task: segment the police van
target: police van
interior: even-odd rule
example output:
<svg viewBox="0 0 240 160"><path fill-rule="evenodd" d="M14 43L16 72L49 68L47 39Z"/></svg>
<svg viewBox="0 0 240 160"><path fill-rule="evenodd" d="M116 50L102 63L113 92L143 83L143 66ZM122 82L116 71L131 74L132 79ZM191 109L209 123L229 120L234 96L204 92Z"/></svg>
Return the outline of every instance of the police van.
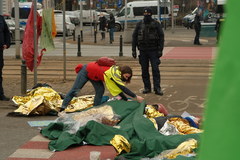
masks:
<svg viewBox="0 0 240 160"><path fill-rule="evenodd" d="M127 3L127 20L126 18L127 23L136 23L142 20L143 18L143 11L145 7L147 7L151 8L153 13L152 16L153 18L161 21L165 20L169 21L170 19L169 13L170 14L171 14L170 7L170 0L166 0L163 2L162 2L163 0L160 0L159 7L159 17L158 14L158 1L135 1ZM115 28L123 29L125 21L125 5L117 14L115 18L116 21ZM116 25L119 25L118 28Z"/></svg>

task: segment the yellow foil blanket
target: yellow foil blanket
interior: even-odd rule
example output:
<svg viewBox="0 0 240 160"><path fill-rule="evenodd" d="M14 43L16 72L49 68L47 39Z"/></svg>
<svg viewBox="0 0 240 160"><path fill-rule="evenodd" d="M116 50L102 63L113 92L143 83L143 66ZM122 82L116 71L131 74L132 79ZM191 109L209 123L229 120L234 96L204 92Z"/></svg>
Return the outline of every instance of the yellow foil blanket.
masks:
<svg viewBox="0 0 240 160"><path fill-rule="evenodd" d="M115 135L114 137L110 142L114 147L118 153L119 154L123 151L125 151L129 153L131 149L131 145L129 144L128 140L121 135Z"/></svg>
<svg viewBox="0 0 240 160"><path fill-rule="evenodd" d="M13 112L17 112L20 113L24 115L45 115L51 111L55 111L58 112L61 106L62 102L63 101L58 93L51 88L49 87L39 87L27 92L26 96L15 96L12 98L13 102L19 107ZM93 102L94 96L92 95L86 95L88 96L74 97L68 106L65 110L67 112L73 112L82 110L90 107L93 106Z"/></svg>
<svg viewBox="0 0 240 160"><path fill-rule="evenodd" d="M162 152L159 158L175 159L178 155L181 155L186 156L187 154L191 154L195 153L192 151L197 148L197 141L194 139L190 139L186 141L181 143L176 149L164 151L163 154Z"/></svg>

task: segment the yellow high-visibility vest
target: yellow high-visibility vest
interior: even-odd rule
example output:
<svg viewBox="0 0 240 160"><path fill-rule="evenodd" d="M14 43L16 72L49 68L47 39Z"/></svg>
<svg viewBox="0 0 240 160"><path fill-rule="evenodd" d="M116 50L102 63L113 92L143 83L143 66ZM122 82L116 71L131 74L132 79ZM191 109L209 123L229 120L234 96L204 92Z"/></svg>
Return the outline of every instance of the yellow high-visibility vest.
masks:
<svg viewBox="0 0 240 160"><path fill-rule="evenodd" d="M104 79L105 83L107 88L112 95L115 96L119 95L122 91L116 84L117 83L121 85L125 86L125 85L121 79L121 71L119 70L119 66L113 66L110 68L106 71L105 70Z"/></svg>

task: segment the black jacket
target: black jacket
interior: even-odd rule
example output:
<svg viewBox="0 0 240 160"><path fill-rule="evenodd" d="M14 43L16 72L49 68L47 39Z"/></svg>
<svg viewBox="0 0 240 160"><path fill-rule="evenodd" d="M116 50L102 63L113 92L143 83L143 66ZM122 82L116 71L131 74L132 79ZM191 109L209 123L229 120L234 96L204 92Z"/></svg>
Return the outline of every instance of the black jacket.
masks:
<svg viewBox="0 0 240 160"><path fill-rule="evenodd" d="M108 29L115 28L115 19L113 15L110 15L110 20L108 22Z"/></svg>
<svg viewBox="0 0 240 160"><path fill-rule="evenodd" d="M101 17L99 19L99 30L105 31L105 29L107 25L107 20L105 16Z"/></svg>
<svg viewBox="0 0 240 160"><path fill-rule="evenodd" d="M132 41L132 50L135 51L136 51L136 47L140 50L157 50L162 52L164 47L164 33L162 29L161 24L157 21L153 19L152 20L150 23L154 23L155 25L155 32L157 37L158 37L157 41L154 46L151 44L155 44L147 40L144 40L144 44L139 43L139 38L138 40L139 34L139 32L141 32L144 21L142 21L138 22L136 26L134 32L133 30Z"/></svg>
<svg viewBox="0 0 240 160"><path fill-rule="evenodd" d="M194 19L194 25L195 31L201 31L201 27L200 16L198 15L196 15Z"/></svg>
<svg viewBox="0 0 240 160"><path fill-rule="evenodd" d="M4 48L3 47L3 45L7 45L7 47L10 47L10 32L5 20L3 16L0 15L0 49Z"/></svg>

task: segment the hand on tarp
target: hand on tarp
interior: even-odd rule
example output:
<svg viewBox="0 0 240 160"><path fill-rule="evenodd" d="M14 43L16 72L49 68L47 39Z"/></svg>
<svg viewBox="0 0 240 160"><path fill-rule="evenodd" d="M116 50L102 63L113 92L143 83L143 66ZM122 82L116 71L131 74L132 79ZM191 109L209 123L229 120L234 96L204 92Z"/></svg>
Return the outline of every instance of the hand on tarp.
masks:
<svg viewBox="0 0 240 160"><path fill-rule="evenodd" d="M140 96L136 96L137 101L140 103L142 103L144 99L144 98Z"/></svg>

